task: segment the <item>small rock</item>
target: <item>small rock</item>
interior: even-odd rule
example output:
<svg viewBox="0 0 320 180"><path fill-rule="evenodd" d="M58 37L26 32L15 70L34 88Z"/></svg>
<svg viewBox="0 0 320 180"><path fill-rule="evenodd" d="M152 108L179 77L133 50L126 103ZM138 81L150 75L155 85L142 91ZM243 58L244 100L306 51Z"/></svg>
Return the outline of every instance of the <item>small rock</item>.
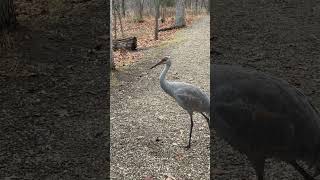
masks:
<svg viewBox="0 0 320 180"><path fill-rule="evenodd" d="M57 113L59 117L68 117L69 115L67 110L61 109L62 110L57 110Z"/></svg>
<svg viewBox="0 0 320 180"><path fill-rule="evenodd" d="M143 139L145 137L143 136L138 136L137 139Z"/></svg>
<svg viewBox="0 0 320 180"><path fill-rule="evenodd" d="M168 174L169 175L165 175L165 180L176 180L172 175Z"/></svg>
<svg viewBox="0 0 320 180"><path fill-rule="evenodd" d="M31 39L29 35L25 35L24 38L27 40Z"/></svg>
<svg viewBox="0 0 320 180"><path fill-rule="evenodd" d="M158 119L159 120L163 120L165 118L163 116L159 116Z"/></svg>

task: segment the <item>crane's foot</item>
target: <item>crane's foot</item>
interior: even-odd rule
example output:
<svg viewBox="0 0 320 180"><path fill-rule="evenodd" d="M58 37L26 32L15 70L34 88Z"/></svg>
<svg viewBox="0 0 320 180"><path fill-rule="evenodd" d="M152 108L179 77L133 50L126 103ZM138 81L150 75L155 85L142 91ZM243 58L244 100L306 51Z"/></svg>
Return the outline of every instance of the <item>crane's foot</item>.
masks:
<svg viewBox="0 0 320 180"><path fill-rule="evenodd" d="M185 146L184 148L187 150L189 150L191 147L190 143L189 145Z"/></svg>

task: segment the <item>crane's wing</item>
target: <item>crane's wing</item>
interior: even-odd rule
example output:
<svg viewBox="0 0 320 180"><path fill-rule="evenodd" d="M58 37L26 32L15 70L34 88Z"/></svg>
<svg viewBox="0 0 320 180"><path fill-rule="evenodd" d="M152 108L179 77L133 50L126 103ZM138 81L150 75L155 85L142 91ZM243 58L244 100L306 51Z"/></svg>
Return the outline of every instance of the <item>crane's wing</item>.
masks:
<svg viewBox="0 0 320 180"><path fill-rule="evenodd" d="M288 150L291 146L294 140L295 130L294 124L290 123L290 118L276 113L260 110L262 111L252 111L252 109L247 107L243 105L235 104L215 104L214 125L219 133L222 133L224 137L229 137L228 141L232 144L237 145L241 149L246 148L247 151L249 148L253 149L256 147L259 147L259 149L267 149L280 152ZM253 145L254 147L248 147Z"/></svg>
<svg viewBox="0 0 320 180"><path fill-rule="evenodd" d="M212 123L219 122L215 119L221 119L220 124L222 128L236 128L241 121L248 125L255 125L257 130L264 132L268 128L271 133L282 130L286 132L283 136L286 138L290 136L289 126L293 127L295 146L299 147L299 151L313 152L312 148L319 142L320 117L317 111L302 93L282 80L274 78L268 75L252 70L229 66L219 65L215 65L212 75L211 82L214 86L213 91L214 102L212 107L214 114L217 113L217 117L213 119ZM233 113L234 119L230 120L231 116L221 113ZM267 124L263 125L266 119L270 121L270 125ZM222 122L223 117L229 119L227 122ZM273 134L269 134L272 140L277 133ZM260 121L262 118L262 122L251 123L252 120ZM236 101L243 102L236 105ZM248 121L245 117L250 118ZM220 108L221 112L217 112ZM259 136L259 132L255 132ZM246 130L244 127L242 130ZM254 115L254 113L259 113Z"/></svg>
<svg viewBox="0 0 320 180"><path fill-rule="evenodd" d="M209 97L203 92L198 88L193 86L185 86L179 88L174 91L174 96L178 104L182 107L188 111L190 110L191 111L192 110L200 112L208 112L210 108L210 106Z"/></svg>

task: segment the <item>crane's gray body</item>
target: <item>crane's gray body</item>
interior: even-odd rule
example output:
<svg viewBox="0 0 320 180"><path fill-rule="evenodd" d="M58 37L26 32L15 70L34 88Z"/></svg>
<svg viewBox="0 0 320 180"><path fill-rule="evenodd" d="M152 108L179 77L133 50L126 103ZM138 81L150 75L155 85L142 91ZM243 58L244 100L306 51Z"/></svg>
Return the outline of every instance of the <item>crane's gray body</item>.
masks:
<svg viewBox="0 0 320 180"><path fill-rule="evenodd" d="M168 81L166 79L166 75L171 66L171 62L169 57L165 57L158 63L155 66L151 67L151 69L161 64L165 64L166 65L162 72L160 76L160 85L163 90L168 94L175 99L179 106L180 106L188 112L190 116L191 123L189 137L189 143L187 147L188 148L190 148L191 144L191 140L193 125L193 119L192 117L194 112L198 112L202 114L206 119L209 126L209 119L208 117L204 115L204 113L210 116L210 98L199 88L190 84L182 82L178 82Z"/></svg>
<svg viewBox="0 0 320 180"><path fill-rule="evenodd" d="M296 160L303 160L312 165L318 159L318 155L320 139L320 122L319 113L302 93L297 89L291 86L286 82L256 71L235 66L225 65L211 65L211 85L213 87L211 95L213 119L210 123L217 133L220 136L236 149L247 155L249 160L255 165L264 162L264 159L273 157L288 162L292 162Z"/></svg>
<svg viewBox="0 0 320 180"><path fill-rule="evenodd" d="M179 106L180 106L187 111L189 112L187 113L200 112L209 113L210 111L210 100L208 96L202 91L199 88L187 83L181 82L172 82L168 81L166 86L165 87L163 83L160 84L163 90L168 94L175 99Z"/></svg>

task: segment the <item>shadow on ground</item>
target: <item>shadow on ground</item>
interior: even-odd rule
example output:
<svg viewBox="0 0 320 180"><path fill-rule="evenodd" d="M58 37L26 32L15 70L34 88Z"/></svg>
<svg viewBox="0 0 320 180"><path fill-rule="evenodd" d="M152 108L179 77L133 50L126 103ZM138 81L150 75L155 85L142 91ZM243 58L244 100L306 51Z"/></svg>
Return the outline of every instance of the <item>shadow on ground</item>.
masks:
<svg viewBox="0 0 320 180"><path fill-rule="evenodd" d="M15 49L8 50L7 54L0 57L0 124L0 178L35 179L100 179L107 177L108 153L109 148L107 115L108 109L108 74L107 76L109 54L107 45L108 39L98 39L109 32L106 26L109 16L108 11L109 5L99 1L84 1L78 9L74 9L64 16L57 17L57 21L46 20L35 17L29 21L21 22L18 28L14 33ZM38 24L32 27L31 24Z"/></svg>

